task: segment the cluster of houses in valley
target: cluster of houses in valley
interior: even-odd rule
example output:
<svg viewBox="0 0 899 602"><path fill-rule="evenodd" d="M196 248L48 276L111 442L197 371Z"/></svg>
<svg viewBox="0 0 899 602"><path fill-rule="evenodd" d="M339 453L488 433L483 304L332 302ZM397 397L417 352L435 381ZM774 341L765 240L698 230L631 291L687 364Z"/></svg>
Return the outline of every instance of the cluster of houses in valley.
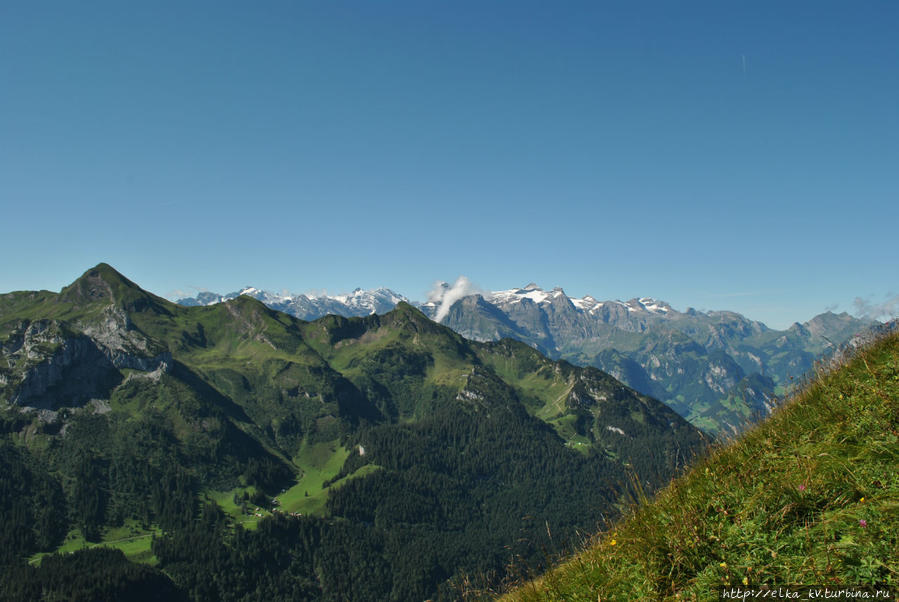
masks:
<svg viewBox="0 0 899 602"><path fill-rule="evenodd" d="M286 514L292 517L303 517L302 513L296 512L289 512L285 513L277 506L280 506L280 502L277 498L273 498L271 501L272 508L270 513ZM259 507L256 507L253 512L253 516L260 518L265 517L265 510Z"/></svg>

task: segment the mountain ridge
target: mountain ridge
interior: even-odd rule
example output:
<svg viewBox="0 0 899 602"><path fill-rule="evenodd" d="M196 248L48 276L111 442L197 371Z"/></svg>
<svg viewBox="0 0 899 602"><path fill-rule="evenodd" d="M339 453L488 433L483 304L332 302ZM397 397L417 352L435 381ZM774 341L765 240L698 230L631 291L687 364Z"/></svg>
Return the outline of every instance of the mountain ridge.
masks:
<svg viewBox="0 0 899 602"><path fill-rule="evenodd" d="M653 297L600 301L590 295L570 299L560 286L548 291L533 283L517 289L467 294L467 289L441 282L428 302L414 304L426 314L474 341L487 341L510 337L527 343L550 357L601 368L645 394L661 399L690 421L713 434L734 434L770 411L795 380L811 370L815 361L837 350L855 334L875 324L846 314L824 313L780 331L728 310L699 311L691 307L682 312ZM332 303L327 310L357 316L360 311ZM378 313L371 302L365 311ZM254 290L257 298L267 298Z"/></svg>

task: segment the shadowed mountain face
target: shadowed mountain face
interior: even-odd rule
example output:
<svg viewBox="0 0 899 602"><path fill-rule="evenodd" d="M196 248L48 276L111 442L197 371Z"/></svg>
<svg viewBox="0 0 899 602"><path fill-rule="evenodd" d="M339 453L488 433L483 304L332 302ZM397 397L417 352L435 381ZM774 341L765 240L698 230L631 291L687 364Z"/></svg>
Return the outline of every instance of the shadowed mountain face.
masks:
<svg viewBox="0 0 899 602"><path fill-rule="evenodd" d="M103 540L117 525L166 530L140 558L155 558L163 571L134 572L133 579L171 579L178 591L196 599L229 597L261 586L265 598L413 599L451 593L462 574L501 577L512 562L537 567L546 557L543 550L570 545L577 533L614 514L635 480L646 490L661 486L706 443L698 431L666 406L594 368L550 360L528 345L510 340L488 343L471 342L403 302L385 314L351 319L332 315L307 323L244 295L209 306L183 307L147 293L103 263L60 292L16 292L0 296L0 442L10 473L23 475L0 498L0 512L15 517L0 534L5 563L17 566L28 553L54 550L68 530L89 540ZM517 324L487 304L483 309L507 329ZM266 519L276 495L282 514ZM232 525L248 522L259 529L249 532ZM200 510L200 499L216 501Z"/></svg>

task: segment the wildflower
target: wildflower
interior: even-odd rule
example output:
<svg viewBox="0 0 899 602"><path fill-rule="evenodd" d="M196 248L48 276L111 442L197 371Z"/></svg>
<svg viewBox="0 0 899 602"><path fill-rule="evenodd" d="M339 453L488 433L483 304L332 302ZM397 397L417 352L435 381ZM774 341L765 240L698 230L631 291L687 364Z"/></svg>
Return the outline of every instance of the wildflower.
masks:
<svg viewBox="0 0 899 602"><path fill-rule="evenodd" d="M801 492L805 491L806 487L806 485L805 484L801 484L798 486L798 490Z"/></svg>
<svg viewBox="0 0 899 602"><path fill-rule="evenodd" d="M722 562L718 565L722 568L727 568L727 564L726 562Z"/></svg>
<svg viewBox="0 0 899 602"><path fill-rule="evenodd" d="M860 527L865 528L867 525L867 521L864 519L859 519L859 523Z"/></svg>
<svg viewBox="0 0 899 602"><path fill-rule="evenodd" d="M859 501L859 503L864 503L865 501L865 497L861 497Z"/></svg>
<svg viewBox="0 0 899 602"><path fill-rule="evenodd" d="M615 546L617 542L615 539L612 539L609 543L610 546Z"/></svg>
<svg viewBox="0 0 899 602"><path fill-rule="evenodd" d="M748 585L748 577L744 577L742 580L743 585L746 586Z"/></svg>

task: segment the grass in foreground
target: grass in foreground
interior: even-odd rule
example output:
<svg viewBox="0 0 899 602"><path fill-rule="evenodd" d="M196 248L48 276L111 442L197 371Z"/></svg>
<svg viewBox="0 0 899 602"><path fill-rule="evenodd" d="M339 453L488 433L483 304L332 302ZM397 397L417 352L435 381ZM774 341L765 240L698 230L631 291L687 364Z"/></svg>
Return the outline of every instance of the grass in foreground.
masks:
<svg viewBox="0 0 899 602"><path fill-rule="evenodd" d="M766 420L729 445L725 445L657 495L655 501L638 503L616 527L596 536L581 553L509 595L508 600L563 600L714 599L716 587L766 584L776 586L805 584L832 585L886 584L899 586L899 335L878 342L835 371L821 375Z"/></svg>

